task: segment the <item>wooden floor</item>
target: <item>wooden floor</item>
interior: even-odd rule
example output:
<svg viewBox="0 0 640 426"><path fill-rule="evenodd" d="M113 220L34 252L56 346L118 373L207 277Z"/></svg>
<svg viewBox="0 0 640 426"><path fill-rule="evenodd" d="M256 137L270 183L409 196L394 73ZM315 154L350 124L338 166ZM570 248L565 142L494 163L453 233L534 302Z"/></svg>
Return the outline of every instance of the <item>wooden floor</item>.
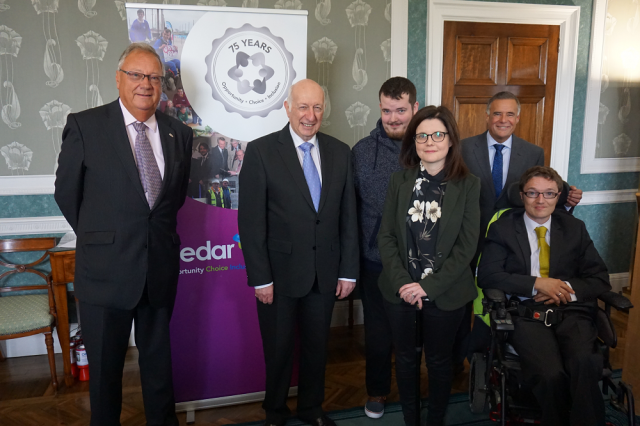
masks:
<svg viewBox="0 0 640 426"><path fill-rule="evenodd" d="M57 396L52 390L46 356L12 358L0 363L0 426L84 426L89 424L90 414L88 383L77 383L71 388L66 388L62 381ZM364 338L363 325L352 328L340 327L332 329L326 379L326 395L324 409L330 411L363 406L367 397L364 383L365 377ZM136 349L131 347L127 355L123 379L123 408L121 420L123 426L141 426L145 424ZM265 417L259 403L247 404L200 411L196 412L196 425L219 425L259 420ZM614 313L614 319L619 339L618 349L612 351L611 359L614 368L621 368L624 354L627 315ZM468 384L468 364L464 373L455 378L452 392L466 392ZM394 376L389 401L398 401L398 395ZM56 358L59 381L62 377L62 360L60 354ZM427 395L426 370L423 365L423 395ZM178 416L181 426L186 424L186 414L181 412ZM295 409L295 398L291 398L288 404Z"/></svg>

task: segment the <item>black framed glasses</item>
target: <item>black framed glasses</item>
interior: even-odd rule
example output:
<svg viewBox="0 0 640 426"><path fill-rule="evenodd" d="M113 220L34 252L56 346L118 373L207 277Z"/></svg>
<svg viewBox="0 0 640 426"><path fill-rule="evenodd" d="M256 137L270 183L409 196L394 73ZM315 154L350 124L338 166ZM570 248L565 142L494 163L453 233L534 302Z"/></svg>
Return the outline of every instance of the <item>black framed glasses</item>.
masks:
<svg viewBox="0 0 640 426"><path fill-rule="evenodd" d="M130 80L134 82L139 82L143 81L145 77L147 78L152 85L160 85L164 82L164 77L160 75L153 74L149 74L149 75L141 73L119 69L119 71L127 75Z"/></svg>
<svg viewBox="0 0 640 426"><path fill-rule="evenodd" d="M551 199L556 198L559 194L559 192L553 192L549 191L545 192L541 192L530 190L531 191L522 192L529 198L534 198L532 199L538 198L541 193L545 199Z"/></svg>
<svg viewBox="0 0 640 426"><path fill-rule="evenodd" d="M426 143L430 136L434 143L435 142L440 142L444 141L446 136L449 133L445 132L438 131L431 134L423 133L419 133L414 136L414 138L415 142L421 144Z"/></svg>

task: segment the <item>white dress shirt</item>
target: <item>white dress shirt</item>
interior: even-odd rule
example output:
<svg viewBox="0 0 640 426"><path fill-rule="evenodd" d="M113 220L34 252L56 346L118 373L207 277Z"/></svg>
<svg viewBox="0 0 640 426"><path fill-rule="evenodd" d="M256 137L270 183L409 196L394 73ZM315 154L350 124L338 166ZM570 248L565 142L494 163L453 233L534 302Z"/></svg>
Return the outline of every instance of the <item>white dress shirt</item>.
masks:
<svg viewBox="0 0 640 426"><path fill-rule="evenodd" d="M512 147L513 136L509 136L507 140L500 144L505 147L502 151L503 160L503 164L502 185L504 189L506 183L509 166ZM490 170L493 170L493 164L496 151L494 145L499 144L499 142L495 141L489 132L487 132L487 140L490 166Z"/></svg>
<svg viewBox="0 0 640 426"><path fill-rule="evenodd" d="M535 230L537 227L544 226L547 230L545 236L545 240L549 246L551 246L550 237L551 215L545 223L539 224L533 220L525 213L523 216L531 251L531 256L530 260L531 266L530 276L541 277L539 255L540 249L538 243L538 238ZM571 301L577 301L575 294L570 294ZM537 295L537 291L534 287L532 290L532 296ZM529 299L525 297L520 297L521 300ZM566 281L564 282L571 287L570 283Z"/></svg>
<svg viewBox="0 0 640 426"><path fill-rule="evenodd" d="M156 160L160 173L162 179L164 179L165 163L159 131L157 121L154 113L148 120L143 123L146 125L146 133ZM133 125L133 124L139 121L126 109L121 100L119 100L120 106L122 111L127 132L130 144L133 154L134 161L137 163L135 148L136 139L137 135L137 131Z"/></svg>
<svg viewBox="0 0 640 426"><path fill-rule="evenodd" d="M322 177L320 157L319 149L318 144L317 137L315 134L309 141L305 141L297 134L291 129L291 126L289 126L290 133L293 140L301 167L303 166L304 152L303 150L299 148L303 143L308 142L312 143L314 146L310 151L310 153L319 175L320 181L322 184ZM256 289L260 289L265 288L272 285L274 283L272 281L271 283L253 287ZM356 282L356 279L344 278L339 278L339 280L347 281L352 282Z"/></svg>
<svg viewBox="0 0 640 426"><path fill-rule="evenodd" d="M318 144L317 137L315 134L309 141L305 141L298 135L289 127L290 132L293 140L301 167L303 166L304 152L300 147L303 143L308 142L313 144L314 146L310 151L311 156L319 175L320 181L322 184L322 175L320 157L319 149Z"/></svg>

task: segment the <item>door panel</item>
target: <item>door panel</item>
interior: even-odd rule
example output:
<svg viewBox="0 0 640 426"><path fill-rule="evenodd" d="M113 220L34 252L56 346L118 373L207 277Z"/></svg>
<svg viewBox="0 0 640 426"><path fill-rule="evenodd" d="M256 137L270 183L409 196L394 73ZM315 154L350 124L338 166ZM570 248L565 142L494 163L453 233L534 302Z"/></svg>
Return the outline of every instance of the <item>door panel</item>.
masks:
<svg viewBox="0 0 640 426"><path fill-rule="evenodd" d="M545 163L549 165L552 141L553 113L559 40L559 26L482 23L446 21L444 29L444 50L442 104L451 109L456 117L462 138L469 137L486 131L486 102L495 94L501 91L509 91L517 95L522 104L520 122L516 128L515 135L542 147L545 151Z"/></svg>

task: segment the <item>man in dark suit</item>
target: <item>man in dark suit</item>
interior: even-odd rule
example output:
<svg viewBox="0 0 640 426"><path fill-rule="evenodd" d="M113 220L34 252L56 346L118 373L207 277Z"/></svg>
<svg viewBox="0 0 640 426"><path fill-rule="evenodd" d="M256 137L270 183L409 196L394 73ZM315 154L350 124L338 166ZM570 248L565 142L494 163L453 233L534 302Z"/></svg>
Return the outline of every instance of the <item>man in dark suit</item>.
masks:
<svg viewBox="0 0 640 426"><path fill-rule="evenodd" d="M481 212L480 235L484 236L490 219L497 210L511 206L509 202L507 189L513 183L519 181L521 175L530 168L537 165L544 166L544 152L542 148L513 135L520 118L520 103L517 97L509 92L500 92L492 97L487 104L486 117L488 132L462 140L462 155L472 174L478 176L481 180L481 187L480 206ZM569 194L566 206L558 206L558 208L570 209L576 206L582 198L582 191L573 186ZM482 247L483 238L481 236L479 244L479 252Z"/></svg>
<svg viewBox="0 0 640 426"><path fill-rule="evenodd" d="M520 356L525 380L533 384L533 393L542 407L542 425L605 425L604 404L598 385L602 370L602 357L595 347L597 332L595 318L598 296L611 289L606 266L596 250L583 222L564 211L555 209L563 181L552 168L537 166L528 170L520 180L520 188L524 209L513 209L503 214L489 229L478 271L478 283L481 288L501 289L519 303L518 310L514 312L514 330L510 337L510 342Z"/></svg>
<svg viewBox="0 0 640 426"><path fill-rule="evenodd" d="M223 176L227 175L228 167L228 152L225 148L226 144L226 141L224 137L218 137L216 145L212 149L210 154L211 156L212 163L211 167L215 177L220 179L222 175Z"/></svg>
<svg viewBox="0 0 640 426"><path fill-rule="evenodd" d="M290 123L280 131L267 135L248 144L240 181L240 193L238 222L248 276L248 283L255 291L266 366L266 393L263 407L266 412L266 425L283 425L290 414L286 404L293 364L294 334L297 324L301 341L297 415L300 419L316 426L335 424L322 410L328 337L335 296L345 299L353 289L358 275L358 244L356 208L349 149L347 145L319 131L324 110L324 92L318 84L310 80L303 80L292 86L288 99L284 104Z"/></svg>
<svg viewBox="0 0 640 426"><path fill-rule="evenodd" d="M516 96L509 92L499 92L488 101L486 111L487 132L462 140L462 156L471 173L481 178L480 211L480 236L476 253L470 266L475 272L479 254L481 253L488 224L495 212L500 209L511 207L508 196L508 188L514 183L519 181L521 175L531 167L544 165L544 152L542 148L513 135L520 118L521 103ZM462 364L469 348L481 347L489 330L474 330L474 335L469 339L472 307L470 305L456 337L456 345L454 358L457 371L461 371ZM559 209L572 210L582 199L582 191L572 186L567 198L567 205L557 205Z"/></svg>
<svg viewBox="0 0 640 426"><path fill-rule="evenodd" d="M80 300L83 336L90 364L91 426L119 426L122 401L122 373L132 324L134 320L147 425L178 425L173 394L169 325L177 289L180 239L176 231L177 212L184 203L188 183L193 135L190 129L156 110L162 88L162 63L153 48L144 43L133 43L122 53L115 76L120 98L110 104L67 116L55 187L55 200L77 236L75 284L76 297Z"/></svg>

